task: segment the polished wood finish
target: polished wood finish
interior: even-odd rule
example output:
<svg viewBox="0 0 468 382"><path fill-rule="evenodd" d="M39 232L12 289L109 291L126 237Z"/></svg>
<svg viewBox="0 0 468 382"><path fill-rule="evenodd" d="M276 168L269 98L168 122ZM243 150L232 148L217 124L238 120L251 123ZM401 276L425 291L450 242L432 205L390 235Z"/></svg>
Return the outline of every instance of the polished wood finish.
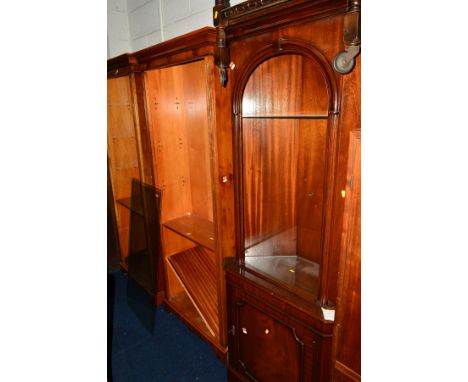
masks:
<svg viewBox="0 0 468 382"><path fill-rule="evenodd" d="M154 68L170 66L192 61L208 55L213 55L216 43L216 33L214 27L205 27L183 35L148 48L139 51L133 54L133 56L139 64L143 66L145 70Z"/></svg>
<svg viewBox="0 0 468 382"><path fill-rule="evenodd" d="M207 220L213 220L210 154L207 115L207 90L204 60L191 63L147 72L147 93L152 133L154 163L157 175L156 186L163 190L164 195L162 213L163 222L191 214L196 215Z"/></svg>
<svg viewBox="0 0 468 382"><path fill-rule="evenodd" d="M168 222L169 228L178 233L181 222L187 221L186 216L191 215L207 221L213 221L213 216L208 126L207 118L207 90L204 60L181 65L153 70L146 72L146 103L149 117L153 154L154 167L156 175L156 186L163 190L162 223ZM186 250L194 245L191 241L184 239L189 231L180 236L169 233L167 229L163 229L163 249L164 257ZM178 294L181 289L178 277L171 277L166 266L166 287L169 300L174 292Z"/></svg>
<svg viewBox="0 0 468 382"><path fill-rule="evenodd" d="M326 284L333 281L325 277L331 256L330 251L330 238L332 234L333 204L335 192L333 188L336 165L339 129L337 122L337 115L340 105L338 80L324 52L309 41L297 38L287 38L279 33L259 41L259 36L245 39L257 48L249 55L244 46L246 42L242 42L243 49L237 53L238 59L245 60L237 63L243 69L233 75L233 104L235 136L234 160L236 164L237 206L237 256L242 259L243 227L243 215L242 207L244 198L242 179L239 175L243 172L242 164L243 160L243 137L242 133L246 119L242 118L243 114L243 100L244 90L251 76L262 62L283 55L299 55L313 64L306 65L311 67L310 72L316 71L320 74L314 77L321 81L313 89L320 89L328 96L322 101L311 103L317 105L324 105L324 100L328 113L328 117L326 121L326 129L320 136L325 150L320 158L320 150L313 152L321 166L315 166L314 172L321 168L324 183L320 183L320 175L312 177L302 177L314 181L321 186L317 188L317 195L312 198L312 205L317 206L317 202L321 203L322 217L315 212L315 226L306 226L302 236L313 233L321 239L315 249L310 247L308 251L315 251L313 255L319 261L323 269L321 284L318 296L324 306L328 300ZM309 30L296 27L286 29L298 29L309 36ZM312 109L307 103L295 101L299 105ZM302 243L302 248L307 248L305 243L315 243L306 239ZM231 52L236 52L237 41L231 46ZM337 28L340 24L338 19L332 22ZM306 119L301 119L301 123L314 123ZM306 172L312 169L306 165ZM322 115L324 111L319 111L317 115ZM309 75L310 80L313 81L313 75ZM307 195L315 193L312 189ZM289 119L283 121L288 124ZM295 180L289 184L295 184ZM286 107L291 110L291 106Z"/></svg>
<svg viewBox="0 0 468 382"><path fill-rule="evenodd" d="M242 152L242 164L243 178L240 186L239 197L243 197L244 235L246 249L266 240L273 249L271 254L299 255L317 263L321 263L321 246L325 151L327 124L328 103L327 86L316 63L306 57L291 54L274 57L260 64L251 75L245 87L242 99Z"/></svg>
<svg viewBox="0 0 468 382"><path fill-rule="evenodd" d="M224 288L218 291L218 286L224 282L220 260L223 254L218 251L216 220L217 215L216 194L217 181L213 181L214 168L213 157L214 145L212 139L215 109L212 84L210 78L214 66L211 58L195 57L193 50L189 61L167 66L145 72L145 85L146 109L150 134L156 187L163 189L162 225L163 247L166 275L166 291L168 302L174 297L185 293L208 328L209 336L203 331L199 331L200 335L214 345L218 352L225 353L225 307ZM199 268L200 263L194 252L204 253L209 250L211 262L209 268ZM203 289L195 278L189 275L194 272L211 280ZM180 311L179 315L187 321L193 320L193 316ZM172 304L172 309L186 309L183 305ZM161 57L152 55L155 60L147 65L153 66ZM196 247L197 243L205 248Z"/></svg>
<svg viewBox="0 0 468 382"><path fill-rule="evenodd" d="M150 133L147 112L145 102L145 93L146 91L145 86L144 73L140 72L131 74L132 94L134 98L134 113L139 132L138 138L140 159L140 171L143 182L147 184L154 185L155 183L154 179L155 179L152 157L152 151Z"/></svg>
<svg viewBox="0 0 468 382"><path fill-rule="evenodd" d="M165 227L196 243L201 245L213 251L215 250L214 230L214 226L213 222L199 217L195 215L186 215L164 223L164 227Z"/></svg>
<svg viewBox="0 0 468 382"><path fill-rule="evenodd" d="M166 305L221 354L225 354L228 340L230 345L229 380L251 381L254 374L262 380L288 380L281 370L264 370L281 357L281 348L289 348L290 363L296 366L289 378L307 381L330 381L333 368L336 381L356 377L357 373L347 354L332 365L331 354L333 323L324 319L321 307L337 307L337 318L340 310L338 279L346 198L342 198L341 191L345 189L350 132L360 125L360 58L351 74L342 76L333 71L332 62L335 55L344 49L343 36L344 15L349 7L347 0L328 0L252 1L240 4L230 13L221 11L219 0L218 40L225 48L216 51L216 31L212 28L206 28L130 55L108 61L108 78L114 78L130 72L134 112L139 128L137 139L141 177L156 186L164 186L162 235L164 250ZM246 237L251 251L259 246L280 247L292 256L298 255L320 266L320 273L312 279L299 272L294 281L309 287L289 286L283 260L274 278L250 267L243 260ZM203 302L196 282L189 281L195 268L187 254L202 249L213 255L214 265L209 272L215 276L217 304ZM251 345L241 337L237 340L228 331L238 316L256 331L258 322L271 324L278 336L265 338L258 333ZM210 330L203 309L217 307L219 330ZM222 53L228 80L224 87L219 80L220 68L215 66L215 56ZM240 190L241 181L250 190L245 200ZM283 206L284 216L269 207L274 204ZM190 225L193 217L202 219L203 224ZM227 259L226 267L227 284L223 275L223 259ZM341 317L351 325L356 323L354 318ZM248 211L248 219L244 220L243 207ZM297 348L301 341L304 345L302 353ZM254 174L264 172L266 178ZM292 334L295 330L299 343Z"/></svg>
<svg viewBox="0 0 468 382"><path fill-rule="evenodd" d="M189 33L188 33L158 44L133 53L126 53L111 59L107 60L107 74L108 78L113 78L145 71L149 69L179 64L192 61L198 58L214 54L216 43L216 33L214 27L205 27Z"/></svg>
<svg viewBox="0 0 468 382"><path fill-rule="evenodd" d="M230 256L235 248L235 233L233 229L234 223L234 196L232 184L233 165L232 160L232 130L226 122L226 118L231 118L231 114L226 115L225 111L229 110L230 106L229 100L230 95L221 85L218 78L213 55L205 58L211 74L208 78L210 95L208 106L211 117L209 121L211 134L210 140L212 149L212 176L215 238L221 238L215 241L217 258L217 279L218 301L220 321L219 343L227 346L227 320L226 287L223 266L223 260L226 256Z"/></svg>
<svg viewBox="0 0 468 382"><path fill-rule="evenodd" d="M339 261L341 250L342 240L341 236L342 232L344 206L346 199L341 196L341 190L346 190L349 140L351 131L360 127L361 121L361 93L360 89L361 77L361 60L358 56L356 66L352 73L343 77L342 81L341 112L339 118L340 130L339 145L339 149L337 161L337 171L335 179L335 193L333 221L333 236L330 241L330 251L331 255L329 265L328 273L326 277L332 280L337 279ZM337 282L330 282L326 284L327 291L325 293L329 298L327 304L333 306L335 302L335 297L337 294Z"/></svg>
<svg viewBox="0 0 468 382"><path fill-rule="evenodd" d="M276 31L296 23L304 23L308 21L318 20L346 12L348 8L348 0L320 0L316 1L304 0L292 0L283 2L280 0L274 0L276 6L269 6L271 1L255 1L249 1L249 6L233 15L228 14L229 8L225 12L221 12L221 18L220 22L225 26L226 37L230 42L251 36ZM240 4L233 7L240 7Z"/></svg>
<svg viewBox="0 0 468 382"><path fill-rule="evenodd" d="M229 147L228 132L233 128L232 155L226 149L217 162L232 165L232 171L224 166L225 190L230 189L234 197L234 209L230 218L221 224L225 234L218 239L235 237L235 246L225 249L224 255L234 259L226 264L229 328L229 379L233 381L269 381L288 380L281 370L272 370L270 365L280 358L277 348L290 348L292 380L315 381L330 381L332 370L331 335L334 323L324 320L321 308L333 308L337 303L338 262L340 255L344 199L341 195L346 181L346 162L350 130L359 125L358 104L360 77L359 57L355 70L345 77L335 72L332 63L336 54L343 50L343 31L344 17L349 8L347 1L314 1L292 0L279 3L250 1L224 11L218 24L218 36L228 48L231 64L226 85L221 92L224 101L230 102L230 108L221 103L218 109L217 140L219 146ZM297 344L285 331L268 347L258 338L249 345L241 344L242 339L235 339L238 319L251 325L255 322L291 322L290 327L306 329L297 337L304 343L307 336L317 335L320 340L299 367ZM296 280L289 280L282 263L273 256L283 254L293 259L298 255L320 266L320 274L308 280L317 282L315 295L301 293L300 286L290 287ZM271 267L251 266L251 251L272 256ZM243 299L248 309L241 315ZM268 261L258 256L257 262ZM235 221L234 230L228 227ZM230 194L225 192L230 204Z"/></svg>
<svg viewBox="0 0 468 382"><path fill-rule="evenodd" d="M268 278L271 282L294 293L303 298L310 300L315 300L318 293L320 278L320 266L316 263L299 256L287 256L282 255L278 256L250 256L245 258L244 265L253 273L259 276Z"/></svg>
<svg viewBox="0 0 468 382"><path fill-rule="evenodd" d="M134 115L139 131L138 141L141 179L147 183L163 189L162 225L161 232L164 256L160 269L164 269L164 276L157 279L163 280L166 291L166 304L197 333L211 344L220 358L226 360L226 311L225 288L222 259L233 247L233 233L223 225L231 219L233 201L229 205L229 195L233 191L218 179L226 173L224 169L230 165L225 153L230 151L230 131L220 132L217 128L219 117L218 110L224 105L222 91L215 77L214 54L216 46L216 33L214 28L206 27L135 53L122 55L108 61L108 79L127 75L131 80ZM218 317L218 328L215 336L211 335L200 315L200 308L194 306L192 293L183 284L172 266L168 265L168 257L194 248L198 244L214 251ZM130 195L121 195L118 208L127 209L125 200ZM219 235L224 235L225 240L216 240Z"/></svg>
<svg viewBox="0 0 468 382"><path fill-rule="evenodd" d="M144 216L143 208L140 202L140 200L134 201L132 206L132 199L133 198L129 197L128 198L124 198L117 200L117 203L140 215Z"/></svg>
<svg viewBox="0 0 468 382"><path fill-rule="evenodd" d="M205 249L198 246L171 256L167 259L187 292L188 297L192 300L194 305L213 336L219 332L219 325L218 306L216 286L216 261L214 252Z"/></svg>
<svg viewBox="0 0 468 382"><path fill-rule="evenodd" d="M229 380L264 381L329 381L330 359L326 356L330 351L333 322L325 320L317 302L303 299L247 271L233 259L227 259L225 264L227 285L229 327L229 374L234 377ZM289 361L285 362L286 357Z"/></svg>
<svg viewBox="0 0 468 382"><path fill-rule="evenodd" d="M269 8L280 5L284 3L291 2L291 0L263 0L259 1L246 1L236 5L229 7L227 7L221 11L221 15L223 19L233 19L242 17L244 18L249 15L256 13L260 11L264 11Z"/></svg>
<svg viewBox="0 0 468 382"><path fill-rule="evenodd" d="M282 320L264 312L260 305L250 302L248 296L235 289L231 297L235 302L235 342L230 354L235 358L231 362L237 362L246 375L262 381L276 380L299 381L303 380L304 343L297 335L296 328L287 324ZM263 357L257 357L260 353Z"/></svg>
<svg viewBox="0 0 468 382"><path fill-rule="evenodd" d="M249 248L268 239L271 245L276 246L276 252L286 255L297 254L316 263L321 262L324 179L323 162L324 164L327 120L288 120L280 119L268 120L262 119L248 120L243 120L244 221L245 248ZM276 243L271 242L276 235Z"/></svg>
<svg viewBox="0 0 468 382"><path fill-rule="evenodd" d="M244 90L242 98L242 117L269 115L275 116L328 115L328 98L326 85L316 62L312 61L306 57L296 54L276 56L260 64L250 76Z"/></svg>
<svg viewBox="0 0 468 382"><path fill-rule="evenodd" d="M361 268L361 236L360 232L361 222L360 212L361 208L361 173L360 168L361 150L360 141L361 143L360 130L354 130L351 134L349 149L348 169L342 243L342 255L340 259L340 276L338 284L337 309L334 340L333 342L334 380L339 381L360 381L361 365Z"/></svg>
<svg viewBox="0 0 468 382"><path fill-rule="evenodd" d="M137 62L136 58L130 54L126 53L108 60L107 63L107 79L115 78L129 75L134 72L140 70L141 66Z"/></svg>
<svg viewBox="0 0 468 382"><path fill-rule="evenodd" d="M137 132L134 119L132 95L130 80L128 76L116 78L107 80L107 93L108 121L107 130L108 152L108 163L114 199L118 200L126 197L130 197L131 191L131 179L140 179L140 170L139 166ZM114 203L119 239L120 253L121 261L125 264L125 260L128 255L129 233L130 211L119 204Z"/></svg>

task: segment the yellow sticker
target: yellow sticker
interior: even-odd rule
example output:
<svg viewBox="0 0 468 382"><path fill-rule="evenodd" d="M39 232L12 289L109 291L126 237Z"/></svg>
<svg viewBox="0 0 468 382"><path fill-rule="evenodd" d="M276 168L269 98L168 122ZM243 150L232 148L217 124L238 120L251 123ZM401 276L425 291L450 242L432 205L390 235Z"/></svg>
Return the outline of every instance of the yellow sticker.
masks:
<svg viewBox="0 0 468 382"><path fill-rule="evenodd" d="M345 190L341 190L341 194L342 198L345 198L346 194L346 191Z"/></svg>
<svg viewBox="0 0 468 382"><path fill-rule="evenodd" d="M218 11L216 10L214 14L214 19L217 19L218 15Z"/></svg>

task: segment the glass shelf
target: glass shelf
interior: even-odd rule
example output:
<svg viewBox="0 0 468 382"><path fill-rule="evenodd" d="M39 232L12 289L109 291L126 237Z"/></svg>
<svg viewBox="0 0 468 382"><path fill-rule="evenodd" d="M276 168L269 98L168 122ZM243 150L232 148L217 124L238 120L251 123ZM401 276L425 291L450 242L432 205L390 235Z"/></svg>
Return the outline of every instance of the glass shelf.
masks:
<svg viewBox="0 0 468 382"><path fill-rule="evenodd" d="M243 115L242 118L251 119L327 119L329 115L305 115L297 114L295 115Z"/></svg>
<svg viewBox="0 0 468 382"><path fill-rule="evenodd" d="M206 219L193 215L186 215L163 223L163 226L184 237L213 251L215 251L214 223Z"/></svg>
<svg viewBox="0 0 468 382"><path fill-rule="evenodd" d="M137 199L133 201L134 203L133 209L132 206L132 201L130 197L127 198L117 199L117 203L142 216L144 215L143 210L141 205L141 201L138 197Z"/></svg>
<svg viewBox="0 0 468 382"><path fill-rule="evenodd" d="M294 292L297 292L307 298L315 299L318 295L319 282L320 278L320 265L297 255L278 255L276 256L245 256L245 267L282 285Z"/></svg>

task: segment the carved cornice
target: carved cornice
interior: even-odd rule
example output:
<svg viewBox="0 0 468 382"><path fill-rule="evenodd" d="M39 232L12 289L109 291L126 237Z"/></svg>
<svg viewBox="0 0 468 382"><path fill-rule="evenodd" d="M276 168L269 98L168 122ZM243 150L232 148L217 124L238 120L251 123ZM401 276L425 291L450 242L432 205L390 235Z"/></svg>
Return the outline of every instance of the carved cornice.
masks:
<svg viewBox="0 0 468 382"><path fill-rule="evenodd" d="M242 17L254 13L259 12L267 8L289 2L293 0L250 0L222 10L221 15L222 19L232 19Z"/></svg>
<svg viewBox="0 0 468 382"><path fill-rule="evenodd" d="M214 55L216 44L216 30L212 27L205 27L200 29L155 45L133 53L128 53L112 58L107 61L107 78L117 77L131 73L146 70L153 61L164 59L168 59L180 53L187 52L191 52L192 57L200 57L204 55ZM178 61L171 61L172 65Z"/></svg>
<svg viewBox="0 0 468 382"><path fill-rule="evenodd" d="M112 58L107 61L107 77L110 78L122 76L134 71L137 71L139 68L137 60L130 54L126 53L116 57Z"/></svg>
<svg viewBox="0 0 468 382"><path fill-rule="evenodd" d="M172 39L158 44L154 46L138 51L133 54L139 63L146 63L153 60L177 54L182 52L191 50L193 51L199 48L207 46L213 48L211 54L214 54L214 49L216 45L216 30L212 27L205 27L195 31Z"/></svg>
<svg viewBox="0 0 468 382"><path fill-rule="evenodd" d="M265 4L260 7L249 10L247 5L249 2L238 4L237 7L244 5L246 8L244 12L239 12L227 17L223 17L223 12L228 11L234 7L224 9L221 14L221 18L220 22L224 27L228 41L233 41L239 38L245 38L251 35L277 29L287 25L305 20L319 19L346 12L348 8L348 0L291 0L287 1L277 1L273 3Z"/></svg>

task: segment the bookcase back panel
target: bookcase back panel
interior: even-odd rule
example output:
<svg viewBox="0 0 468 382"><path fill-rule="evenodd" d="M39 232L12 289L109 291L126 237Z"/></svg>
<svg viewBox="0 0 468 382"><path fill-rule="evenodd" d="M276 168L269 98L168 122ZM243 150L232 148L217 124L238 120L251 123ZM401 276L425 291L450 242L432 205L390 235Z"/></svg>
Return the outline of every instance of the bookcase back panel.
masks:
<svg viewBox="0 0 468 382"><path fill-rule="evenodd" d="M288 54L271 58L265 61L257 67L250 77L244 91L242 102L242 117L255 116L280 116L315 115L328 115L328 96L324 78L322 77L321 70L314 61L300 55Z"/></svg>
<svg viewBox="0 0 468 382"><path fill-rule="evenodd" d="M157 177L157 186L163 190L162 222L171 220L185 215L193 214L212 221L213 215L210 163L207 112L207 90L204 60L187 64L147 71L148 104L151 118L154 158Z"/></svg>

